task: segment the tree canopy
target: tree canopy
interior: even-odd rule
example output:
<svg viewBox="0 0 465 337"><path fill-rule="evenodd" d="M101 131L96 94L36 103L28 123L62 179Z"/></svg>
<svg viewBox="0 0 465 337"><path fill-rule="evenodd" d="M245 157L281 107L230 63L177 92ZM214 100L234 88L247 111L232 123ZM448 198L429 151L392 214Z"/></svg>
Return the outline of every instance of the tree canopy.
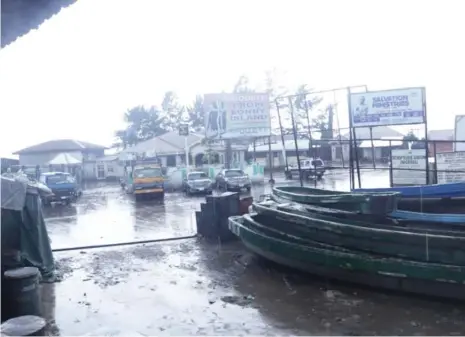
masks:
<svg viewBox="0 0 465 337"><path fill-rule="evenodd" d="M124 148L177 129L180 123L188 123L192 132L202 132L204 125L204 100L202 95L197 95L190 104L181 104L177 95L173 90L165 92L159 106L136 106L129 109L124 113L125 128L115 132L116 141L113 146ZM328 106L324 109L319 108L322 101L321 96L316 95L305 85L300 85L295 91L293 100L295 120L298 132L307 135L309 128L324 133L330 131L332 136L332 126L333 106ZM278 81L275 69L266 72L264 82L265 91L270 95L270 111L273 126L279 130L275 100L292 92ZM249 78L245 75L241 75L231 89L233 93L247 93L259 91L251 86ZM287 101L278 100L284 133L290 133L292 129L290 122L290 111Z"/></svg>

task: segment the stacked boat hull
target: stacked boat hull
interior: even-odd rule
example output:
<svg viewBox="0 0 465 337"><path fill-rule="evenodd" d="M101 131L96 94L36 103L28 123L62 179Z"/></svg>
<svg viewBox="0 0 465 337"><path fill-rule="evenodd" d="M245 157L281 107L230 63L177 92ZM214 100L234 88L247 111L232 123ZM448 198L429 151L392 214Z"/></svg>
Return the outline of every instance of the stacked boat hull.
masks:
<svg viewBox="0 0 465 337"><path fill-rule="evenodd" d="M364 214L359 211L347 211L347 205L351 203L347 195L343 210L331 207L337 207L337 202L328 207L321 207L321 198L318 206L293 202L290 198L282 200L282 195L275 195L268 200L253 204L254 214L238 217L229 218L230 230L241 239L247 248L260 255L275 262L307 272L322 276L371 286L455 299L465 300L465 225L460 223L447 224L413 221L399 221L386 214Z"/></svg>
<svg viewBox="0 0 465 337"><path fill-rule="evenodd" d="M465 300L465 267L451 266L429 263L417 262L399 259L372 256L333 247L322 247L316 244L295 240L281 232L276 235L267 234L256 229L247 220L247 216L229 218L229 224L231 231L239 237L247 248L259 255L274 262L320 276L359 284L387 289L446 298Z"/></svg>

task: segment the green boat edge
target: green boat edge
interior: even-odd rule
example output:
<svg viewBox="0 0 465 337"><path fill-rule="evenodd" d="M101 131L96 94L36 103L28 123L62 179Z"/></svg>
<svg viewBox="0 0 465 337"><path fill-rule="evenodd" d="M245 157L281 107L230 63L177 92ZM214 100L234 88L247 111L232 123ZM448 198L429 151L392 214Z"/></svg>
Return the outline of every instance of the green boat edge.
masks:
<svg viewBox="0 0 465 337"><path fill-rule="evenodd" d="M360 226L336 219L330 221L313 217L312 214L302 215L268 207L259 203L253 203L253 211L268 217L269 221L273 220L287 222L289 226L286 232L290 234L294 232L295 236L303 236L308 238L315 237L315 241L329 243L338 242L337 245L350 249L357 246L360 248L355 251L382 255L422 262L431 262L444 264L465 266L465 252L460 248L465 247L465 236L458 237L441 234L424 233L408 231L408 229L390 229L378 227ZM317 233L321 233L320 238L326 238L319 241ZM345 244L340 241L346 239Z"/></svg>
<svg viewBox="0 0 465 337"><path fill-rule="evenodd" d="M272 192L275 195L286 200L307 204L323 205L327 207L332 206L338 209L354 211L360 212L366 214L387 214L397 210L397 205L401 198L401 194L397 192L384 192L362 193L356 193L332 191L325 190L306 187L286 186L273 187Z"/></svg>
<svg viewBox="0 0 465 337"><path fill-rule="evenodd" d="M229 229L238 237L249 250L273 262L312 274L337 280L368 286L444 298L459 300L465 300L465 267L432 263L428 263L385 257L375 257L365 254L359 254L341 250L334 250L291 242L285 239L270 236L248 227L244 222L245 216L229 217Z"/></svg>

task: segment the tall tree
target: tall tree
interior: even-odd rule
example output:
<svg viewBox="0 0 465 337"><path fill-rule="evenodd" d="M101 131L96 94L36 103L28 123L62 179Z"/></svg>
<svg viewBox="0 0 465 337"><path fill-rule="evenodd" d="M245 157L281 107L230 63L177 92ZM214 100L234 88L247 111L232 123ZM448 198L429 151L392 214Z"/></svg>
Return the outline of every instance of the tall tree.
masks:
<svg viewBox="0 0 465 337"><path fill-rule="evenodd" d="M160 135L166 132L164 125L164 117L162 112L158 109L154 107L147 108L143 106L137 106L128 110L124 115L124 119L127 124L126 129L115 131L115 136L118 140L116 144L125 148L129 145L134 145L141 141L149 139Z"/></svg>
<svg viewBox="0 0 465 337"><path fill-rule="evenodd" d="M285 134L290 132L289 125L289 118L287 101L277 98L282 97L288 94L287 88L280 83L277 69L274 68L265 72L265 90L268 94L270 99L270 111L272 124L279 126L278 120L278 116L276 104L277 102L280 107L281 122L283 126L282 130L279 129L275 131L282 132Z"/></svg>
<svg viewBox="0 0 465 337"><path fill-rule="evenodd" d="M185 109L179 102L178 97L174 91L166 91L161 103L161 107L164 115L163 126L166 130L175 130L179 127L179 123L183 120L184 111Z"/></svg>
<svg viewBox="0 0 465 337"><path fill-rule="evenodd" d="M197 95L195 101L190 105L186 107L187 114L189 123L191 128L195 131L197 131L204 127L205 123L204 108L203 101L204 103L203 96L199 95Z"/></svg>
<svg viewBox="0 0 465 337"><path fill-rule="evenodd" d="M323 99L321 96L315 95L311 95L311 90L307 88L307 84L303 84L298 87L295 94L294 103L294 108L296 123L297 130L306 134L309 133L314 126L312 122L314 118L313 116L316 109Z"/></svg>
<svg viewBox="0 0 465 337"><path fill-rule="evenodd" d="M254 90L251 88L250 87L250 82L248 77L242 74L234 86L233 91L235 93L248 93L256 91Z"/></svg>

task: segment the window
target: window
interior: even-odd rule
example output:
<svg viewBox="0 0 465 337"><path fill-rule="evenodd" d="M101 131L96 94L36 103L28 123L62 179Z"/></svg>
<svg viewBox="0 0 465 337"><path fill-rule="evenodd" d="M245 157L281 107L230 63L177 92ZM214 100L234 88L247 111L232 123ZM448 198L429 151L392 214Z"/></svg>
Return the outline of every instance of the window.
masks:
<svg viewBox="0 0 465 337"><path fill-rule="evenodd" d="M318 160L313 160L312 163L313 166L317 167L324 166L323 162L321 160L317 159Z"/></svg>
<svg viewBox="0 0 465 337"><path fill-rule="evenodd" d="M113 166L112 165L108 165L107 163L107 172L109 173L113 173L114 171Z"/></svg>
<svg viewBox="0 0 465 337"><path fill-rule="evenodd" d="M143 178L162 177L163 175L161 169L162 168L154 168L147 167L147 168L134 169L133 177L138 178Z"/></svg>
<svg viewBox="0 0 465 337"><path fill-rule="evenodd" d="M241 170L226 170L224 175L226 176L224 177L238 177L243 176L246 174Z"/></svg>
<svg viewBox="0 0 465 337"><path fill-rule="evenodd" d="M208 177L205 173L201 172L196 172L194 173L190 173L188 176L188 180L207 179Z"/></svg>
<svg viewBox="0 0 465 337"><path fill-rule="evenodd" d="M51 175L47 176L46 181L49 184L57 184L74 183L75 181L73 177L71 175L67 174L53 174L55 175Z"/></svg>

